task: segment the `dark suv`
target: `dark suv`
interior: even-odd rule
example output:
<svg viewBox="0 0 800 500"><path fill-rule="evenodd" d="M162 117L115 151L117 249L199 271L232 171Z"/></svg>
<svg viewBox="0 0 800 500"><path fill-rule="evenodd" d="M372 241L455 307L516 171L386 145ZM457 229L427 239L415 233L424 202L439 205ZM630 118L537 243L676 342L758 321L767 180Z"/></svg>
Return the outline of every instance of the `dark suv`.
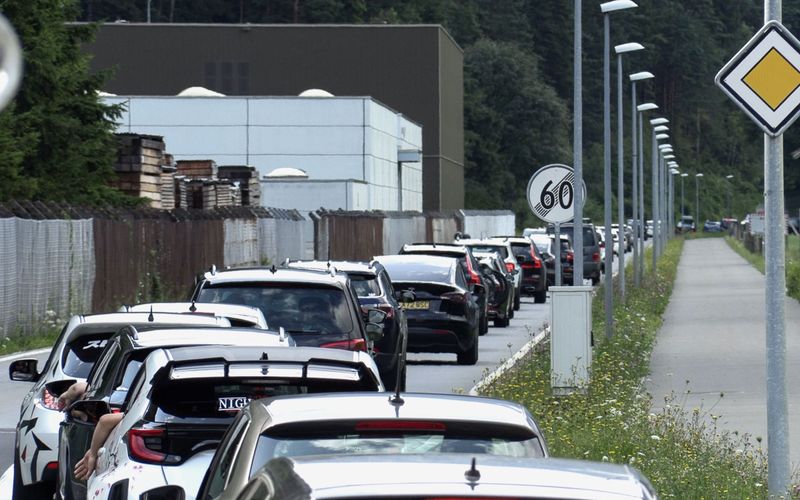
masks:
<svg viewBox="0 0 800 500"><path fill-rule="evenodd" d="M471 248L463 245L443 243L416 243L404 245L399 254L410 254L440 256L457 258L470 285L480 285L474 293L479 310L480 317L479 324L479 334L484 336L488 331L488 304L486 290L486 285L483 280L478 261L473 254Z"/></svg>
<svg viewBox="0 0 800 500"><path fill-rule="evenodd" d="M593 285L599 283L601 272L600 243L597 237L595 226L591 223L583 222L583 276L590 278ZM574 243L574 227L572 223L567 223L560 226L560 234L566 234L569 238L572 247L577 253ZM554 227L550 224L547 229L547 234L554 234Z"/></svg>
<svg viewBox="0 0 800 500"><path fill-rule="evenodd" d="M295 269L304 269L327 270L331 268L349 275L351 285L359 301L364 319L368 319L369 310L378 309L386 314L383 324L383 337L374 343L374 356L380 369L381 377L388 390L395 390L398 379L398 360L400 364L399 378L401 390L405 390L406 369L405 364L408 332L406 314L398 301L392 283L386 270L379 262L323 261L291 261L286 266Z"/></svg>

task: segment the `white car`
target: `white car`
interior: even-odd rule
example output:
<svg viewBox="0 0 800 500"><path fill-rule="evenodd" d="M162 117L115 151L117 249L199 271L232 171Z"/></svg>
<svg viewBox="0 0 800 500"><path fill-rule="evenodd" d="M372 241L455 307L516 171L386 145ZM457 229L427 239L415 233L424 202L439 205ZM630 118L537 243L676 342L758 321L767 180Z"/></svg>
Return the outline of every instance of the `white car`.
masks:
<svg viewBox="0 0 800 500"><path fill-rule="evenodd" d="M127 325L141 325L230 327L230 323L227 319L215 316L175 314L127 313L110 313L90 315L76 315L70 319L55 342L48 359L40 372L37 359L23 359L12 362L8 370L11 380L35 383L21 402L20 419L16 428L13 473L13 499L50 498L55 490L55 484L58 473L58 459L57 454L59 425L63 419L63 412L58 399L61 393L74 383L85 380L109 338L121 328Z"/></svg>
<svg viewBox="0 0 800 500"><path fill-rule="evenodd" d="M308 347L283 348L271 347L255 350L251 347L193 346L154 350L148 355L132 384L124 417L112 431L98 454L96 469L87 482L87 497L93 500L155 497L154 490L168 488L183 489L191 500L209 465L215 449L231 421L250 400L290 394L348 391L385 391L377 367L369 354L364 352ZM72 406L73 411L93 412L97 409L108 411L107 403L99 400L83 400Z"/></svg>
<svg viewBox="0 0 800 500"><path fill-rule="evenodd" d="M188 314L199 314L220 316L228 319L233 327L250 327L267 330L268 326L263 313L260 308L244 305L216 303L176 302L164 302L162 303L145 303L134 305L123 305L118 312L164 312Z"/></svg>
<svg viewBox="0 0 800 500"><path fill-rule="evenodd" d="M522 280L523 276L522 272L522 268L518 262L513 251L511 241L507 238L487 238L485 239L458 239L454 242L461 245L469 246L475 252L498 252L502 257L508 271L513 276L515 292L514 307L515 311L520 309L522 291Z"/></svg>

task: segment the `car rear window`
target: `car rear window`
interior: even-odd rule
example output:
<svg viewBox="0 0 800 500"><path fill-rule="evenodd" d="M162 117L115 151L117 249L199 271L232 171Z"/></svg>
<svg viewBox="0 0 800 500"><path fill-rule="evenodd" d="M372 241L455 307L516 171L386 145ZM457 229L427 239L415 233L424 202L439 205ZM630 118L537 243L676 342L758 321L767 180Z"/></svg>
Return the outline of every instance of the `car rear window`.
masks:
<svg viewBox="0 0 800 500"><path fill-rule="evenodd" d="M107 332L85 335L73 339L68 342L63 351L62 358L62 368L64 373L72 377L83 378L87 378L91 370L105 347L108 340L114 332Z"/></svg>
<svg viewBox="0 0 800 500"><path fill-rule="evenodd" d="M453 279L452 270L451 266L428 262L421 258L420 260L397 262L390 261L382 262L393 282L427 282L452 283Z"/></svg>
<svg viewBox="0 0 800 500"><path fill-rule="evenodd" d="M240 304L257 307L262 311L270 327L275 328L284 327L288 332L330 334L348 334L354 330L354 326L351 307L347 301L344 291L338 288L322 287L311 287L294 284L279 283L259 284L231 284L207 285L199 293L197 302Z"/></svg>
<svg viewBox="0 0 800 500"><path fill-rule="evenodd" d="M350 277L353 288L358 297L377 297L381 295L381 288L376 276L372 275L367 275L351 274Z"/></svg>
<svg viewBox="0 0 800 500"><path fill-rule="evenodd" d="M470 245L474 253L475 252L485 253L498 252L504 260L509 257L508 248L504 245L482 245Z"/></svg>

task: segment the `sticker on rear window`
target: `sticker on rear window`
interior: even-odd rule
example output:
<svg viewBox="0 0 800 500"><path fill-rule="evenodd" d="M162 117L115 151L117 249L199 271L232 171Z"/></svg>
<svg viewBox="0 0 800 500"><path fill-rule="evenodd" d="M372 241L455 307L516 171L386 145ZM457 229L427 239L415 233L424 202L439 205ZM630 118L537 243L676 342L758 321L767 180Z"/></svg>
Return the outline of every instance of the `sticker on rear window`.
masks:
<svg viewBox="0 0 800 500"><path fill-rule="evenodd" d="M240 411L243 407L247 405L250 400L250 398L246 396L240 396L236 397L218 397L218 411L231 412L236 412Z"/></svg>
<svg viewBox="0 0 800 500"><path fill-rule="evenodd" d="M86 343L86 345L82 347L83 350L90 349L103 349L106 345L108 341L107 339L105 340L91 340Z"/></svg>

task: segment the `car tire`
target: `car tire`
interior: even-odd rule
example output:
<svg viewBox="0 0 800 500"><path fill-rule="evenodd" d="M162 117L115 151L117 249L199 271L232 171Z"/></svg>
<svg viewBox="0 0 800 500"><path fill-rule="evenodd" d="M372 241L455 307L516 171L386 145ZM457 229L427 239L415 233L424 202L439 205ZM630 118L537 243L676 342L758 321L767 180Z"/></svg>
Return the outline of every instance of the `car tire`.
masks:
<svg viewBox="0 0 800 500"><path fill-rule="evenodd" d="M474 341L472 344L467 350L457 353L457 363L460 365L474 365L478 362L479 339L478 335L474 335Z"/></svg>
<svg viewBox="0 0 800 500"><path fill-rule="evenodd" d="M538 291L534 293L534 303L544 303L546 302L547 292L546 290L541 290L543 291Z"/></svg>
<svg viewBox="0 0 800 500"><path fill-rule="evenodd" d="M599 283L600 279L599 275L596 275L591 277L591 282L593 286L595 286Z"/></svg>
<svg viewBox="0 0 800 500"><path fill-rule="evenodd" d="M493 322L495 327L507 327L509 324L509 318L507 317L504 318L496 317Z"/></svg>
<svg viewBox="0 0 800 500"><path fill-rule="evenodd" d="M482 318L480 323L479 334L480 336L487 334L489 330L489 322L488 315L484 314Z"/></svg>
<svg viewBox="0 0 800 500"><path fill-rule="evenodd" d="M517 293L514 300L514 310L517 311L520 309L521 305L521 293Z"/></svg>

